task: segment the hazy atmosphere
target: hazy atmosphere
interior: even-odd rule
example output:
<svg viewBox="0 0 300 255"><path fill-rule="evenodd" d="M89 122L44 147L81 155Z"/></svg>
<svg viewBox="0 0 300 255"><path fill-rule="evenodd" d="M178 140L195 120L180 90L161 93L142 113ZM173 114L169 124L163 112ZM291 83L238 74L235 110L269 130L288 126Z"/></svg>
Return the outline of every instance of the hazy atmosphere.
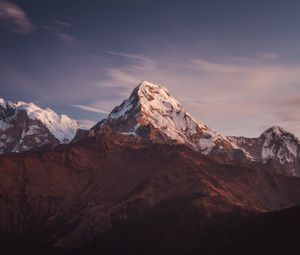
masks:
<svg viewBox="0 0 300 255"><path fill-rule="evenodd" d="M265 129L273 125L281 125L300 136L300 37L299 30L300 18L299 13L300 3L296 1L184 1L157 1L114 1L80 0L74 1L48 0L0 1L0 97L13 101L33 102L43 107L49 107L60 113L65 113L78 120L87 127L98 121L129 96L132 90L142 79L163 85L197 118L211 127L227 135L257 136Z"/></svg>

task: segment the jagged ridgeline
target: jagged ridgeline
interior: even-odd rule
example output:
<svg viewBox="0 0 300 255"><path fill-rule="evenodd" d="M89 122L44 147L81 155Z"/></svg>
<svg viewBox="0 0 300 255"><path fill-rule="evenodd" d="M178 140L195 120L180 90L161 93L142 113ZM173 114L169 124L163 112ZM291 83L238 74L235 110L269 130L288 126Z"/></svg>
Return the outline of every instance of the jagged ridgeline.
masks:
<svg viewBox="0 0 300 255"><path fill-rule="evenodd" d="M32 103L26 103L22 102L14 103L0 99L0 153L19 152L26 151L48 145L51 146L63 143L68 143L73 139L79 127L78 122L65 115L59 115L49 108L43 109Z"/></svg>

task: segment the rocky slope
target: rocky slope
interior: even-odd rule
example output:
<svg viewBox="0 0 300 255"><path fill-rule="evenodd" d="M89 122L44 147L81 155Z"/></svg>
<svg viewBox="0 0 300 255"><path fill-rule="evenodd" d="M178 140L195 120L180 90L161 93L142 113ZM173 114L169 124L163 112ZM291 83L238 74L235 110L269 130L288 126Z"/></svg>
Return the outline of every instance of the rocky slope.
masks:
<svg viewBox="0 0 300 255"><path fill-rule="evenodd" d="M78 129L78 125L76 121L71 119L65 115L60 116L50 109L42 109L32 103L26 103L22 102L14 103L0 99L0 153L19 152L38 148L47 145L56 145L60 143L65 143L71 141L74 137Z"/></svg>
<svg viewBox="0 0 300 255"><path fill-rule="evenodd" d="M241 216L240 214L233 212L210 218L197 218L189 211L182 206L182 201L179 200L165 206L161 206L142 219L126 224L107 233L102 237L96 240L90 248L85 250L89 254L132 254L173 254L177 255L186 254L225 255L238 255L242 254L249 255L262 255L266 254L283 255L298 254L300 250L299 244L300 224L300 207L295 207L273 212L264 213L259 215L253 215Z"/></svg>
<svg viewBox="0 0 300 255"><path fill-rule="evenodd" d="M92 132L101 132L101 129L106 126L123 135L135 136L143 140L154 143L181 144L185 145L202 154L209 155L221 162L249 165L256 164L259 169L265 170L292 176L300 176L300 167L299 152L300 144L298 139L291 133L280 127L275 126L268 129L258 138L234 137L227 137L211 129L191 116L176 99L171 96L167 89L159 85L144 81L134 89L129 98L125 100L122 104L114 108L107 118L93 127L91 132L86 131L78 134L75 140L75 142L87 136L92 135Z"/></svg>
<svg viewBox="0 0 300 255"><path fill-rule="evenodd" d="M295 176L300 176L300 143L298 139L295 135L281 127L273 126L262 133L260 137L256 138L234 137L228 137L228 138L252 158L253 161L260 162L265 164L264 168L270 168L274 171L288 175Z"/></svg>
<svg viewBox="0 0 300 255"><path fill-rule="evenodd" d="M134 136L123 136L107 128L102 133L73 144L61 145L54 148L17 154L0 155L0 243L2 248L10 254L29 252L33 254L58 254L62 252L89 254L160 254L197 254L198 249L204 249L203 254L214 254L207 252L214 247L211 237L219 241L223 238L223 232L241 217L300 204L300 179L229 165L220 164L182 145L175 145L148 143ZM132 245L136 239L140 241L144 248ZM119 247L123 247L123 251L117 252Z"/></svg>
<svg viewBox="0 0 300 255"><path fill-rule="evenodd" d="M174 98L170 94L167 89L159 85L153 84L149 82L143 81L135 88L129 98L125 100L122 104L114 108L106 119L93 128L95 130L99 129L102 125L107 125L115 131L127 135L133 135L157 143L184 144L197 151L207 154L219 149L234 149L234 145L224 136L217 132L209 128L204 124L198 121L186 111L180 103Z"/></svg>
<svg viewBox="0 0 300 255"><path fill-rule="evenodd" d="M163 87L143 81L122 104L114 109L107 118L88 131L78 131L72 143L62 144L73 137L75 123L64 116L59 117L49 109L43 110L32 104L19 103L13 104L2 100L0 108L1 129L7 137L12 137L16 142L3 138L9 151L20 151L39 147L37 150L0 155L0 238L1 254L45 254L49 255L122 254L166 255L197 254L217 255L226 254L264 254L275 251L279 254L290 254L288 250L274 249L268 237L261 237L269 246L265 249L248 240L260 241L260 234L250 226L256 226L258 230L272 229L273 221L265 225L259 215L269 218L264 213L300 205L300 178L294 177L298 175L299 142L295 136L279 127L273 127L267 130L258 138L226 137L210 129L204 124L194 119ZM285 221L279 218L279 222L296 223L291 216L291 220ZM287 227L276 226L277 230L289 231ZM295 244L296 254L300 251ZM298 231L291 231L294 236Z"/></svg>
<svg viewBox="0 0 300 255"><path fill-rule="evenodd" d="M258 254L268 254L281 255L298 254L300 249L299 245L300 225L300 207L298 206L278 211L265 213L253 217L249 217L245 219L233 229L227 236L226 240L222 240L218 246L217 250L218 250L220 254L229 254L236 255L243 254L247 255Z"/></svg>

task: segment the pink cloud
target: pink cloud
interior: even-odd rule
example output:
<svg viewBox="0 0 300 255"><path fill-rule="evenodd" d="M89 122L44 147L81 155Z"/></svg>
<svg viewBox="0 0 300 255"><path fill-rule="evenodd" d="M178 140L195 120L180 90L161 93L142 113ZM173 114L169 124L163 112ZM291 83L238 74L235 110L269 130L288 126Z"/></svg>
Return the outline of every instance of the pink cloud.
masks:
<svg viewBox="0 0 300 255"><path fill-rule="evenodd" d="M291 96L299 94L300 64L282 64L278 61L279 55L274 53L259 54L246 58L236 57L224 58L214 61L200 58L192 59L184 58L174 61L161 57L156 58L124 53L114 54L132 60L132 64L117 68L107 69L107 74L110 78L102 83L109 84L123 84L129 88L134 86L140 80L148 80L166 86L174 97L175 97L196 117L213 128L226 134L249 135L259 135L265 128L276 124L284 126L300 135L300 119L298 109L291 110L289 105L298 103L297 99L288 104L279 103L278 100L289 100Z"/></svg>
<svg viewBox="0 0 300 255"><path fill-rule="evenodd" d="M27 16L27 15L23 9L17 5L7 1L0 0L0 21L1 21L7 24L12 27L12 30L18 33L29 34L34 31L34 27L31 21Z"/></svg>

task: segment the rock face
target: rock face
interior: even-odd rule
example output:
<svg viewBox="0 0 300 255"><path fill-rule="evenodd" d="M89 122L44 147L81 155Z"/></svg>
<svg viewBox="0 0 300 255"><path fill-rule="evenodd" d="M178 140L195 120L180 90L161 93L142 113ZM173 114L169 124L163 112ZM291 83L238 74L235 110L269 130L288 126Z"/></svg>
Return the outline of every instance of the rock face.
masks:
<svg viewBox="0 0 300 255"><path fill-rule="evenodd" d="M92 129L98 129L103 125L107 125L117 132L127 135L133 135L157 143L184 144L195 150L205 154L209 154L215 150L222 149L233 149L234 145L224 136L209 128L204 124L198 121L186 111L180 103L174 98L170 94L167 89L159 85L153 84L149 82L143 81L135 88L129 98L120 105L114 108L107 118Z"/></svg>
<svg viewBox="0 0 300 255"><path fill-rule="evenodd" d="M65 115L60 116L50 109L42 109L32 103L17 102L16 104L0 99L0 153L19 152L38 148L47 145L56 145L60 143L65 143L71 141L75 135L78 128L78 125L76 121L71 119Z"/></svg>
<svg viewBox="0 0 300 255"><path fill-rule="evenodd" d="M162 86L143 81L133 90L129 98L125 100L122 104L114 108L107 118L92 128L93 132L100 132L103 127L107 126L115 132L129 136L134 136L140 139L154 143L175 144L183 144L200 153L214 157L221 162L237 162L250 165L255 163L260 169L279 173L290 176L300 176L300 167L299 152L300 144L298 139L291 133L280 127L275 126L268 129L258 138L234 137L227 137L211 129L191 116L177 100L171 96L167 89ZM76 137L76 140L83 138L82 134ZM86 134L92 135L88 131Z"/></svg>
<svg viewBox="0 0 300 255"><path fill-rule="evenodd" d="M279 127L273 127L267 130L258 138L231 137L227 138L193 118L163 87L143 81L122 104L114 109L107 118L88 131L79 131L71 143L65 143L74 137L78 124L65 116L59 116L49 109L43 110L32 104L19 103L14 104L0 100L0 107L2 152L31 150L25 153L11 153L0 155L0 240L1 254L91 255L102 254L163 255L202 254L210 255L239 254L300 254L299 246L286 242L286 253L272 244L275 231L272 227L275 223L279 230L288 231L290 226L299 224L299 208L287 213L278 214L273 211L300 205L300 183L299 172L299 141L294 135ZM280 236L285 240L298 240L300 231L290 230L292 237L285 239L286 235ZM263 246L262 239L269 246Z"/></svg>
<svg viewBox="0 0 300 255"><path fill-rule="evenodd" d="M72 254L141 254L141 250L146 254L199 254L199 249L204 254L219 254L209 252L217 242L223 240L226 232L242 217L292 206L300 203L300 179L228 165L219 164L185 146L153 143L147 143L133 136L123 136L107 128L101 134L73 144L61 145L54 148L17 154L0 155L0 244L3 251L10 251L6 254L29 254L60 254L60 251Z"/></svg>
<svg viewBox="0 0 300 255"><path fill-rule="evenodd" d="M300 143L297 137L293 134L282 128L277 126L273 126L262 133L259 138L231 137L227 137L232 141L248 155L252 158L253 161L260 162L264 164L268 167L277 172L288 175L295 176L300 176L300 160L299 156L300 147Z"/></svg>

